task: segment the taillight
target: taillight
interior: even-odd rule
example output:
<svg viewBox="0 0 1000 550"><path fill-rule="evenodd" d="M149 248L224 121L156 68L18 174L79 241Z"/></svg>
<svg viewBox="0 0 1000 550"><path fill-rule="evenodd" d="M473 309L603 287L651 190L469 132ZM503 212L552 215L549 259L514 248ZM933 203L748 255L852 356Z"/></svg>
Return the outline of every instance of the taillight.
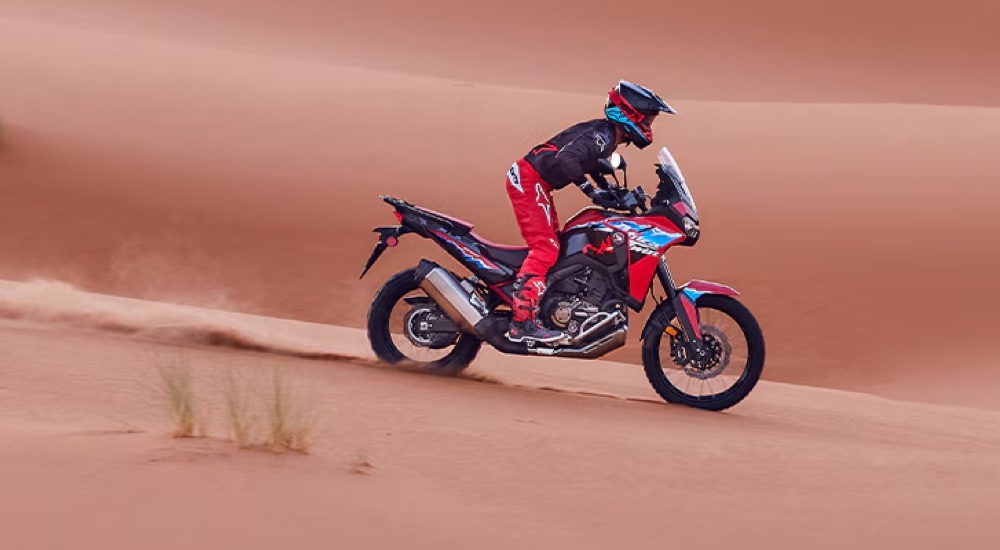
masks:
<svg viewBox="0 0 1000 550"><path fill-rule="evenodd" d="M403 216L397 211L393 211L393 213L397 220L401 223L403 222Z"/></svg>

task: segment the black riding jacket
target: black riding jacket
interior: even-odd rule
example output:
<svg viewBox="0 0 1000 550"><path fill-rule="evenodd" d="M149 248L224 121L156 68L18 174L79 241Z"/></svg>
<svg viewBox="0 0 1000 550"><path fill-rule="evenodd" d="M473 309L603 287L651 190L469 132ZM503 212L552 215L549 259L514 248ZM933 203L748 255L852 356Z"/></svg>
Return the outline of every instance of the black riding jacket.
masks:
<svg viewBox="0 0 1000 550"><path fill-rule="evenodd" d="M608 158L616 148L614 123L606 119L595 119L573 125L545 142L535 147L524 157L553 189L560 189L571 183L578 184L589 196L593 189L586 177L587 174L601 174L601 168L597 160Z"/></svg>

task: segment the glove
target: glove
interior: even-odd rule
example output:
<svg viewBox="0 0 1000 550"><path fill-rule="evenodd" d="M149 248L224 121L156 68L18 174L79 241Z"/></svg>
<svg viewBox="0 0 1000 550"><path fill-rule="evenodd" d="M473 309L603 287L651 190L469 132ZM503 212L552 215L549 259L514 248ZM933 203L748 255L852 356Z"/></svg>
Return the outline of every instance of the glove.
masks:
<svg viewBox="0 0 1000 550"><path fill-rule="evenodd" d="M604 208L611 208L619 206L620 202L619 198L614 191L607 189L596 189L591 196L591 200L597 205Z"/></svg>

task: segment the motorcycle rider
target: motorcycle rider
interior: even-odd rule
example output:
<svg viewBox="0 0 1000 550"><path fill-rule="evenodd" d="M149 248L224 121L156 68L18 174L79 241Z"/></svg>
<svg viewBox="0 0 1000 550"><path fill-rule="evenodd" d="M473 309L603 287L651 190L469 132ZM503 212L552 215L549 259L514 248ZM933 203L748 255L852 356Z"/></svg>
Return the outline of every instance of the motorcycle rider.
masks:
<svg viewBox="0 0 1000 550"><path fill-rule="evenodd" d="M529 248L529 252L517 275L514 287L512 309L514 315L506 336L513 342L534 342L548 344L560 340L564 333L543 327L538 318L539 305L546 288L546 275L559 256L559 222L550 192L572 183L579 187L597 206L614 207L620 202L615 191L593 185L585 176L604 174L598 160L609 158L620 144L633 144L641 150L653 141L651 123L661 111L670 114L677 113L650 89L621 79L609 92L604 109L605 117L575 124L534 148L513 164L507 174L506 188L522 236ZM603 178L594 177L599 183Z"/></svg>

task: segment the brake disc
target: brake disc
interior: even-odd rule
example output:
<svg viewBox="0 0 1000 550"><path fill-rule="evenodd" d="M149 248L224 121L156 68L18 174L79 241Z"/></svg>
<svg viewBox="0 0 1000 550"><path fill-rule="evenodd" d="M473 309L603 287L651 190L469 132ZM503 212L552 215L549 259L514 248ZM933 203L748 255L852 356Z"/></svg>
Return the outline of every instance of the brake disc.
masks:
<svg viewBox="0 0 1000 550"><path fill-rule="evenodd" d="M676 339L671 336L671 352L674 362L683 368L686 374L696 379L705 380L719 376L728 366L731 358L732 350L725 332L713 326L702 326L702 341L707 353L704 357L689 358L686 348Z"/></svg>

